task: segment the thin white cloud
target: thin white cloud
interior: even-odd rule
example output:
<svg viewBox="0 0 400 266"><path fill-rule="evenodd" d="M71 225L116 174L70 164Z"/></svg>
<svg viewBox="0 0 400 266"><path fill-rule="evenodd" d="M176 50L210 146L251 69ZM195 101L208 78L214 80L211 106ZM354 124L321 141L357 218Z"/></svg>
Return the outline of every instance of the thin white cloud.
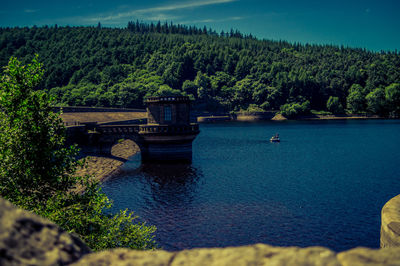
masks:
<svg viewBox="0 0 400 266"><path fill-rule="evenodd" d="M167 14L163 14L159 13L161 14L155 14L151 16L146 17L146 20L153 21L168 21L168 20L172 21L172 20L174 21L182 17L178 16L175 16Z"/></svg>
<svg viewBox="0 0 400 266"><path fill-rule="evenodd" d="M180 10L186 9L190 9L207 6L235 2L240 0L203 0L201 1L190 2L182 3L176 3L168 5L162 6L158 6L149 8L132 10L130 11L113 14L103 15L98 15L93 17L89 17L82 19L86 22L92 23L100 21L106 23L114 21L119 21L122 19L130 17L137 17L142 18L148 20L152 18L160 17L167 20L171 20L171 16L166 15L165 12L175 11Z"/></svg>
<svg viewBox="0 0 400 266"><path fill-rule="evenodd" d="M35 13L39 11L39 9L25 9L24 12L27 13Z"/></svg>
<svg viewBox="0 0 400 266"><path fill-rule="evenodd" d="M185 9L199 7L211 5L227 3L234 2L238 0L204 0L202 1L190 2L184 3L180 3L172 4L167 6L163 6L150 8L138 10L135 12L144 13L154 12L167 11L182 9Z"/></svg>

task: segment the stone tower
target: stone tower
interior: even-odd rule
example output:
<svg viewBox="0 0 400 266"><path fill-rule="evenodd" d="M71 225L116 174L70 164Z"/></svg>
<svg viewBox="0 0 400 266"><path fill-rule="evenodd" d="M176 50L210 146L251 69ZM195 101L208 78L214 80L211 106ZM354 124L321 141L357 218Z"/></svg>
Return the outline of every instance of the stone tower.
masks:
<svg viewBox="0 0 400 266"><path fill-rule="evenodd" d="M139 134L141 137L141 147L142 161L185 161L190 162L192 159L192 142L199 133L199 125L195 123L190 123L190 99L186 96L168 96L164 97L151 97L146 99L147 107L147 115L148 117L146 125L140 125Z"/></svg>

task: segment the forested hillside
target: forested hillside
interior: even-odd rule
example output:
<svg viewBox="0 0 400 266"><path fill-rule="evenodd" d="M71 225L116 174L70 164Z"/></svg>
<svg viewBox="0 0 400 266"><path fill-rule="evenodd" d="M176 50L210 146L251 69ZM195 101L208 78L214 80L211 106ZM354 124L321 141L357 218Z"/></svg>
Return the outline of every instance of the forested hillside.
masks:
<svg viewBox="0 0 400 266"><path fill-rule="evenodd" d="M315 110L323 110L339 113L347 111L351 113L398 114L400 110L400 55L396 52L377 52L325 45L302 45L276 41L258 40L251 36L244 36L236 31L218 34L210 30L171 24L147 24L130 22L126 29L94 27L62 27L0 28L0 65L5 66L12 55L24 62L30 62L36 52L46 71L43 87L56 97L59 104L68 105L131 107L142 107L144 96L171 93L182 93L193 96L195 109L211 112L241 110L281 110L289 116Z"/></svg>

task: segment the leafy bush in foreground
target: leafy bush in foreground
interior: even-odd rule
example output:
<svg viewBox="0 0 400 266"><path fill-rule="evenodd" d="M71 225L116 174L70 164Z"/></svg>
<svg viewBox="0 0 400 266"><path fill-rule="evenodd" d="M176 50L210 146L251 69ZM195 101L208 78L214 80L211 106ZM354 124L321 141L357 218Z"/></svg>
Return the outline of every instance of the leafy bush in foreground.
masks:
<svg viewBox="0 0 400 266"><path fill-rule="evenodd" d="M0 196L25 209L30 210L53 221L69 232L75 233L80 237L94 250L118 247L128 247L138 249L150 249L156 247L154 236L155 227L131 222L136 218L126 210L114 215L105 214L105 210L111 207L111 203L105 194L101 193L98 183L88 176L80 177L75 175L76 169L80 163L75 160L78 151L76 147L65 147L65 129L58 114L52 112L52 100L47 93L36 89L43 76L43 71L36 55L31 64L23 66L16 58L11 58L3 73L0 83ZM85 193L80 193L75 189L80 186L85 188Z"/></svg>

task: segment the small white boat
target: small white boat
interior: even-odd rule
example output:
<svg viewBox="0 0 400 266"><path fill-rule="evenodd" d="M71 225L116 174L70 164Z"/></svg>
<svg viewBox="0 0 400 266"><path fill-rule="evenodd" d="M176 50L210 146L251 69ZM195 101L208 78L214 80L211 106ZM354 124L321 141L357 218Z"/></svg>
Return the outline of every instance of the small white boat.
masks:
<svg viewBox="0 0 400 266"><path fill-rule="evenodd" d="M279 134L278 133L276 134L270 138L270 142L280 142Z"/></svg>

